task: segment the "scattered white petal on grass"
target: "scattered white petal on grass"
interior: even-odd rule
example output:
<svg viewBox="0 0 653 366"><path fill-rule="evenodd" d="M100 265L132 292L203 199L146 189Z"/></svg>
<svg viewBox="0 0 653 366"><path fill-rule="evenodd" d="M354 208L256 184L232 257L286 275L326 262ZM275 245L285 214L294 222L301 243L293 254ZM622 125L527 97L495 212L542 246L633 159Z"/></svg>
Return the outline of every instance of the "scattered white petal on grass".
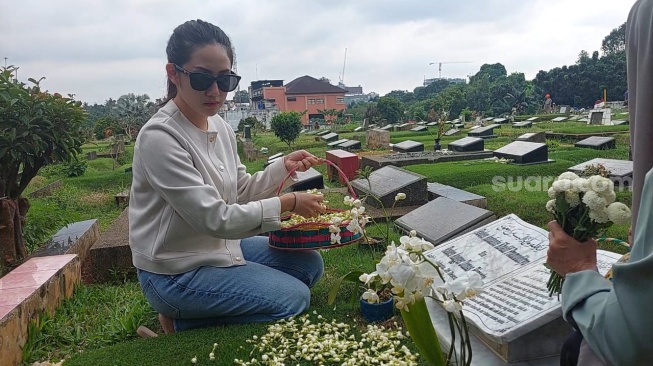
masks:
<svg viewBox="0 0 653 366"><path fill-rule="evenodd" d="M192 364L196 364L197 362L197 358L196 356L192 358L191 361Z"/></svg>

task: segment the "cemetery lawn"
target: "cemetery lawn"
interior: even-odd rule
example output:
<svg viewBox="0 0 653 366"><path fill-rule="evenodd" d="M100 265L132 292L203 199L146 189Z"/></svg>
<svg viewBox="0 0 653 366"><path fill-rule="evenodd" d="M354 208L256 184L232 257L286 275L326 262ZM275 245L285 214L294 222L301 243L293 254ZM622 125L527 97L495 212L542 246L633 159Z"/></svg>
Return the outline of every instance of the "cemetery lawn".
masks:
<svg viewBox="0 0 653 366"><path fill-rule="evenodd" d="M192 357L198 356L198 365L230 365L235 358L249 360L252 346L244 341L255 335L261 336L266 332L267 324L256 324L222 327L191 331L149 339L139 339L134 330L141 324L161 333L155 313L146 302L134 275L115 274L112 283L100 285L80 285L72 299L66 301L53 317L47 317L32 325L29 342L25 348L25 366L37 360L56 360L67 358L65 365L189 365ZM408 170L427 176L429 182L437 182L485 196L490 210L499 217L512 213L537 226L545 228L551 217L543 207L548 199L546 191L498 191L492 178L499 177L516 181L530 177L554 177L572 166L596 157L623 159L628 157L628 126L623 134L616 135L618 149L603 151L574 148L573 141L548 140L549 156L553 163L523 166L484 161L469 161L406 166ZM60 178L65 185L48 198L32 199L28 218L45 225L42 236L53 235L64 223L97 218L103 233L123 210L115 206L113 195L129 187L131 175L124 170L131 164L118 165L112 159L89 160L87 172L82 177L68 178L55 166L44 169L38 182L39 187ZM315 311L326 319L356 325L356 329L363 331L366 325L359 315L359 305L349 303L354 286L344 286L333 306L327 305L327 292L335 279L354 269L372 271L384 248L376 250L352 245L322 252L325 262L325 277L312 289L311 312ZM522 133L567 128L596 130L596 126L572 123L568 126L563 122L549 127L548 123L539 124L530 129L513 129L507 125L498 130L500 137L485 141L485 148L493 150L505 145ZM269 147L269 154L250 160L241 154L241 159L250 172L261 170L267 156L280 152L289 152L288 147L272 134L259 132L252 138L257 147ZM315 141L314 135L302 134L290 149L305 149L322 158L329 149L323 141ZM432 150L433 138L428 132L391 132L391 141L395 143L409 139L424 142L426 150ZM612 227L606 235L625 240L628 227ZM341 138L365 140L365 133L339 132ZM330 193L328 199L334 208L342 201L342 194ZM631 193L618 191L618 200L630 206ZM442 145L466 136L467 129L459 134L443 138ZM214 342L218 343L213 363L207 359ZM604 246L603 249L624 253L621 246ZM98 147L89 145L84 147L85 152ZM411 341L404 341L412 350L416 351ZM385 228L371 228L372 234ZM332 187L339 187L338 182L328 183ZM127 146L128 157L134 147ZM324 165L316 169L325 174ZM394 318L401 326L401 317ZM59 219L46 221L55 216Z"/></svg>

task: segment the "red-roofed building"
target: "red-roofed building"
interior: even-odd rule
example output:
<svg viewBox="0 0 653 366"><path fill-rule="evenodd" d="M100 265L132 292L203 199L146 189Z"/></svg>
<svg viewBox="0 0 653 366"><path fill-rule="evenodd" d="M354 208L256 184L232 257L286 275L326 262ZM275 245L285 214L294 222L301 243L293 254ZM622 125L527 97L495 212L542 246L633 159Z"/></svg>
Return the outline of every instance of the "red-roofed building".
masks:
<svg viewBox="0 0 653 366"><path fill-rule="evenodd" d="M345 99L344 97L346 90L306 75L298 78L288 83L284 86L280 85L281 80L261 81L252 82L250 88L250 97L254 107L260 109L264 108L265 104L271 103L277 107L280 111L294 111L300 112L308 111L302 118L302 123L307 125L312 118L324 118L323 114L319 113L318 110L333 109L340 111L346 109Z"/></svg>

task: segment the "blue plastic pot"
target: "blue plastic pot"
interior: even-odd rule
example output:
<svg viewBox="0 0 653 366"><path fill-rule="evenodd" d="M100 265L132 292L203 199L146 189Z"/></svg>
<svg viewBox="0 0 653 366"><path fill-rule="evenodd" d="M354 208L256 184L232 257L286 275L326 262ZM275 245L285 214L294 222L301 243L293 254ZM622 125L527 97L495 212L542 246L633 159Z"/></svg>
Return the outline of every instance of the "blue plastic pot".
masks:
<svg viewBox="0 0 653 366"><path fill-rule="evenodd" d="M360 298L361 308L361 312L364 319L368 322L372 323L386 320L391 318L394 314L394 307L393 298L391 298L381 303L376 303L372 304Z"/></svg>

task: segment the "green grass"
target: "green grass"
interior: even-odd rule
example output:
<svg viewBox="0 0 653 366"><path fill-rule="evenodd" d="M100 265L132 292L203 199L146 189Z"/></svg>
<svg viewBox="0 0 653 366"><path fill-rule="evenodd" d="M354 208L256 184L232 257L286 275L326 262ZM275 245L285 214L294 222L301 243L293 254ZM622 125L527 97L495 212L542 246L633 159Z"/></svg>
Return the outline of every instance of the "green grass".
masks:
<svg viewBox="0 0 653 366"><path fill-rule="evenodd" d="M84 285L78 288L73 298L66 301L53 317L46 317L31 326L30 341L26 348L26 365L36 360L70 358L64 365L166 365L189 364L192 357L198 356L200 365L212 364L225 365L232 364L234 358L248 359L251 348L245 341L255 335L262 335L266 330L266 324L253 324L197 330L151 339L136 339L135 328L142 324L159 331L155 313L146 302L137 282L131 279L111 285ZM555 162L547 164L521 166L483 161L470 161L409 166L405 168L426 176L429 181L450 185L487 197L488 209L500 217L513 212L531 224L545 228L551 218L543 207L548 198L545 191L498 191L493 183L493 177L516 178L556 176L569 167L596 157L627 159L628 132L621 127L622 134L616 135L618 149L606 151L573 148L573 140L549 140L549 157ZM44 169L37 183L41 185L61 178L65 185L50 197L31 200L32 208L28 214L28 220L52 223L69 222L97 218L103 232L123 210L115 207L113 195L129 187L132 176L123 171L129 164L119 165L111 159L89 160L86 174L76 178L63 177L56 166ZM352 285L342 287L335 305L327 305L327 291L337 278L354 269L372 271L382 251L352 245L322 252L325 263L325 275L312 291L311 311L315 310L326 318L353 324L360 330L366 325L360 317L358 305L349 303L348 299L354 289ZM259 133L252 138L256 146L269 148L269 156L279 152L287 153L297 149L305 149L323 158L328 147L312 135L301 135L290 148L270 133ZM571 122L567 123L541 123L530 129L514 129L506 125L496 131L500 137L484 141L486 149L496 149L507 144L523 133L550 130L571 130L583 133L600 128ZM434 137L428 133L391 132L391 142L395 143L409 139L424 142L427 150L431 149ZM250 172L261 170L267 156L253 161L242 160ZM627 227L614 227L607 231L608 236L625 239ZM332 207L342 207L340 194L331 193L327 197ZM340 138L356 138L364 141L366 133L340 132ZM466 135L466 129L458 135L442 138L443 146ZM207 358L214 342L218 344L215 362L209 363ZM619 192L617 200L631 205L630 192ZM385 226L370 227L370 235L379 236L385 232ZM623 247L603 245L605 249L623 252ZM84 151L96 150L102 146L86 145ZM391 232L391 238L396 240L399 234ZM321 165L318 170L325 174L325 168ZM612 130L606 126L599 131ZM126 147L131 153L134 145ZM335 181L329 186L339 186ZM60 221L48 219L54 216Z"/></svg>

